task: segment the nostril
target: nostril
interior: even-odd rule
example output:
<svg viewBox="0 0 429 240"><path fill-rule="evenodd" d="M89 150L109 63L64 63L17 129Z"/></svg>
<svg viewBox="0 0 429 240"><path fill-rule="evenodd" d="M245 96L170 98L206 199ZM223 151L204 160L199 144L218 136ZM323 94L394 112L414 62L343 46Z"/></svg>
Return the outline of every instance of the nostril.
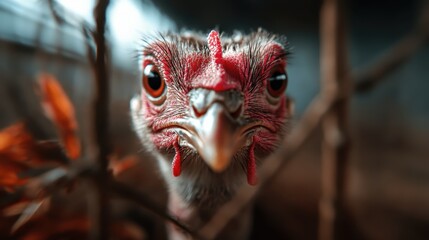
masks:
<svg viewBox="0 0 429 240"><path fill-rule="evenodd" d="M238 109L232 112L230 112L230 115L235 119L236 119L241 115L242 109L242 105L241 105L237 108Z"/></svg>
<svg viewBox="0 0 429 240"><path fill-rule="evenodd" d="M242 105L238 106L235 110L231 111L233 109L229 109L223 102L219 102L217 101L214 103L220 104L224 110L225 113L234 119L236 119L240 117L242 113ZM212 105L207 107L207 108L198 109L195 105L191 105L192 110L193 114L196 118L199 118L207 113L208 109L210 109Z"/></svg>
<svg viewBox="0 0 429 240"><path fill-rule="evenodd" d="M192 106L192 110L195 116L196 117L198 118L202 116L207 111L201 110L203 111L199 111L193 104Z"/></svg>

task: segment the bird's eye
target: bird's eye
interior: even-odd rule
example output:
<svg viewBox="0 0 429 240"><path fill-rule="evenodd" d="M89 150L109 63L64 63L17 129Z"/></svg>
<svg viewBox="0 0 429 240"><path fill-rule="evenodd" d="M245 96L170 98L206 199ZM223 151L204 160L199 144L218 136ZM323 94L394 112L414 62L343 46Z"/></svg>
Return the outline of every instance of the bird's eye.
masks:
<svg viewBox="0 0 429 240"><path fill-rule="evenodd" d="M152 64L149 64L145 66L143 73L143 86L145 90L149 95L155 99L159 98L164 94L166 86L164 80L159 73L159 72L156 66Z"/></svg>
<svg viewBox="0 0 429 240"><path fill-rule="evenodd" d="M277 98L283 95L287 85L288 79L287 75L285 72L281 71L274 71L276 72L272 73L268 80L267 85L267 89L269 94L273 97Z"/></svg>

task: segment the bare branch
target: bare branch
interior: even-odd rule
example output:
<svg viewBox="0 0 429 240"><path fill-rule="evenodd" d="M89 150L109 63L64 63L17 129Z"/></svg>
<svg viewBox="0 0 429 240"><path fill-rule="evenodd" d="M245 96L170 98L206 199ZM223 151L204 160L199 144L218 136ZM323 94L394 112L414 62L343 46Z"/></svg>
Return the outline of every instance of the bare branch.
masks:
<svg viewBox="0 0 429 240"><path fill-rule="evenodd" d="M315 98L307 109L302 118L286 140L281 148L274 154L266 160L259 170L259 175L260 183L255 187L247 185L241 188L233 199L222 206L212 218L199 231L200 236L203 236L208 239L214 239L221 230L239 213L254 199L259 189L270 182L283 168L301 149L315 130L323 117L331 107L336 96L334 95L328 95L322 96L320 95Z"/></svg>
<svg viewBox="0 0 429 240"><path fill-rule="evenodd" d="M63 13L59 13L58 7L59 9L58 3L54 0L47 0L49 8L49 9L57 24L62 25L68 23L63 16ZM62 7L61 10L63 10ZM70 25L72 25L71 23Z"/></svg>
<svg viewBox="0 0 429 240"><path fill-rule="evenodd" d="M72 170L68 170L63 168L58 167L47 172L38 177L33 179L27 184L23 187L19 189L15 192L4 197L0 201L0 207L4 207L13 203L19 201L19 199L26 198L34 200L37 199L42 199L49 196L55 192L64 188L76 180L77 176L84 173L86 171L82 168L77 168Z"/></svg>
<svg viewBox="0 0 429 240"><path fill-rule="evenodd" d="M94 34L90 27L86 25L82 25L82 33L86 40L85 44L87 52L87 57L89 62L94 69L96 65L96 48L93 43L93 38Z"/></svg>
<svg viewBox="0 0 429 240"><path fill-rule="evenodd" d="M345 25L343 3L341 0L325 0L322 6L321 11L320 31L321 35L321 72L322 94L336 96L334 104L323 120L323 141L321 165L321 196L319 204L319 239L323 240L344 239L344 233L347 225L345 215L344 199L347 176L347 168L349 156L349 147L350 143L348 129L348 108L351 91L347 53L345 37Z"/></svg>
<svg viewBox="0 0 429 240"><path fill-rule="evenodd" d="M58 25L67 26L79 30L80 26L85 25L83 26L88 26L90 25L86 20L79 16L71 12L66 9L56 0L46 0L49 10L55 21Z"/></svg>
<svg viewBox="0 0 429 240"><path fill-rule="evenodd" d="M90 164L88 165L76 165L69 169L60 168L56 168L49 171L36 178L34 178L26 185L15 192L5 196L0 199L0 209L8 206L24 198L29 200L30 204L36 204L36 205L56 192L66 188L79 180L95 181L99 176L99 171ZM151 211L157 215L171 222L196 239L205 239L201 236L167 212L163 206L151 200L150 197L125 184L110 178L104 183L104 187L113 194L117 194L118 196L130 201L132 201L145 208ZM17 222L15 228L19 227L26 222L22 220ZM30 211L32 206L31 205L29 209ZM30 214L27 213L31 218Z"/></svg>
<svg viewBox="0 0 429 240"><path fill-rule="evenodd" d="M110 216L109 201L109 193L106 184L109 178L108 167L108 156L110 152L109 139L109 115L108 111L109 105L109 83L107 63L106 43L105 38L106 12L109 4L109 0L99 0L94 10L94 16L96 24L96 30L94 36L96 48L95 65L93 66L95 75L96 91L94 109L94 135L98 153L97 160L97 170L98 176L94 180L96 191L91 202L94 215L92 215L94 224L91 234L92 239L108 239L109 235L109 220Z"/></svg>
<svg viewBox="0 0 429 240"><path fill-rule="evenodd" d="M128 200L132 201L142 206L151 211L157 215L171 222L177 226L184 231L188 233L196 239L205 239L201 236L200 236L194 231L174 217L166 212L165 208L154 202L150 198L150 197L124 184L117 181L112 180L109 185L112 192L117 194L121 197Z"/></svg>
<svg viewBox="0 0 429 240"><path fill-rule="evenodd" d="M83 34L85 41L85 45L87 49L88 60L93 68L95 68L96 50L96 46L94 45L94 41L93 36L95 36L94 32L90 23L84 19L68 11L55 0L46 0L50 11L56 23L61 26L68 26L74 29L81 30Z"/></svg>

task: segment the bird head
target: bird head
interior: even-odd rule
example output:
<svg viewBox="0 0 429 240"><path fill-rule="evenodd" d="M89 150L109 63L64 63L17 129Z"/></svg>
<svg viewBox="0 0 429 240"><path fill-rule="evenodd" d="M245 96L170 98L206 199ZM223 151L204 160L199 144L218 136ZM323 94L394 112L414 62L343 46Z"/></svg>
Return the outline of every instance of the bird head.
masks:
<svg viewBox="0 0 429 240"><path fill-rule="evenodd" d="M284 38L260 30L248 35L236 34L230 37L221 37L218 32L212 31L207 35L191 33L167 34L145 41L140 61L142 94L131 101L135 129L145 144L152 146L154 150L165 156L172 169L172 175L178 177L186 170L182 162L190 161L202 163L214 174L220 174L235 165L241 166L250 184L256 184L256 162L277 148L284 135L286 123L290 113L290 106L285 94L288 82L287 68L288 44Z"/></svg>

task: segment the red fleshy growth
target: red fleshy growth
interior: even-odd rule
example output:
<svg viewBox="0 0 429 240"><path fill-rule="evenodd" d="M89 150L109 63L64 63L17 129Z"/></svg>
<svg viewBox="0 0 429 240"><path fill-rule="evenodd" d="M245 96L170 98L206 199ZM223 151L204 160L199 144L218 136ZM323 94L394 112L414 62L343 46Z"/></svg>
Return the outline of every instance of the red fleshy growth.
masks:
<svg viewBox="0 0 429 240"><path fill-rule="evenodd" d="M249 185L256 185L258 181L257 182L256 167L256 162L254 153L255 141L254 139L253 142L249 149L249 156L247 170L247 180Z"/></svg>
<svg viewBox="0 0 429 240"><path fill-rule="evenodd" d="M172 164L172 168L173 176L177 177L180 176L181 172L181 159L180 148L178 143L177 140L174 144L175 151L175 155Z"/></svg>
<svg viewBox="0 0 429 240"><path fill-rule="evenodd" d="M216 31L212 30L209 34L207 39L208 45L212 59L214 62L220 64L222 61L222 47L219 35L220 34Z"/></svg>

